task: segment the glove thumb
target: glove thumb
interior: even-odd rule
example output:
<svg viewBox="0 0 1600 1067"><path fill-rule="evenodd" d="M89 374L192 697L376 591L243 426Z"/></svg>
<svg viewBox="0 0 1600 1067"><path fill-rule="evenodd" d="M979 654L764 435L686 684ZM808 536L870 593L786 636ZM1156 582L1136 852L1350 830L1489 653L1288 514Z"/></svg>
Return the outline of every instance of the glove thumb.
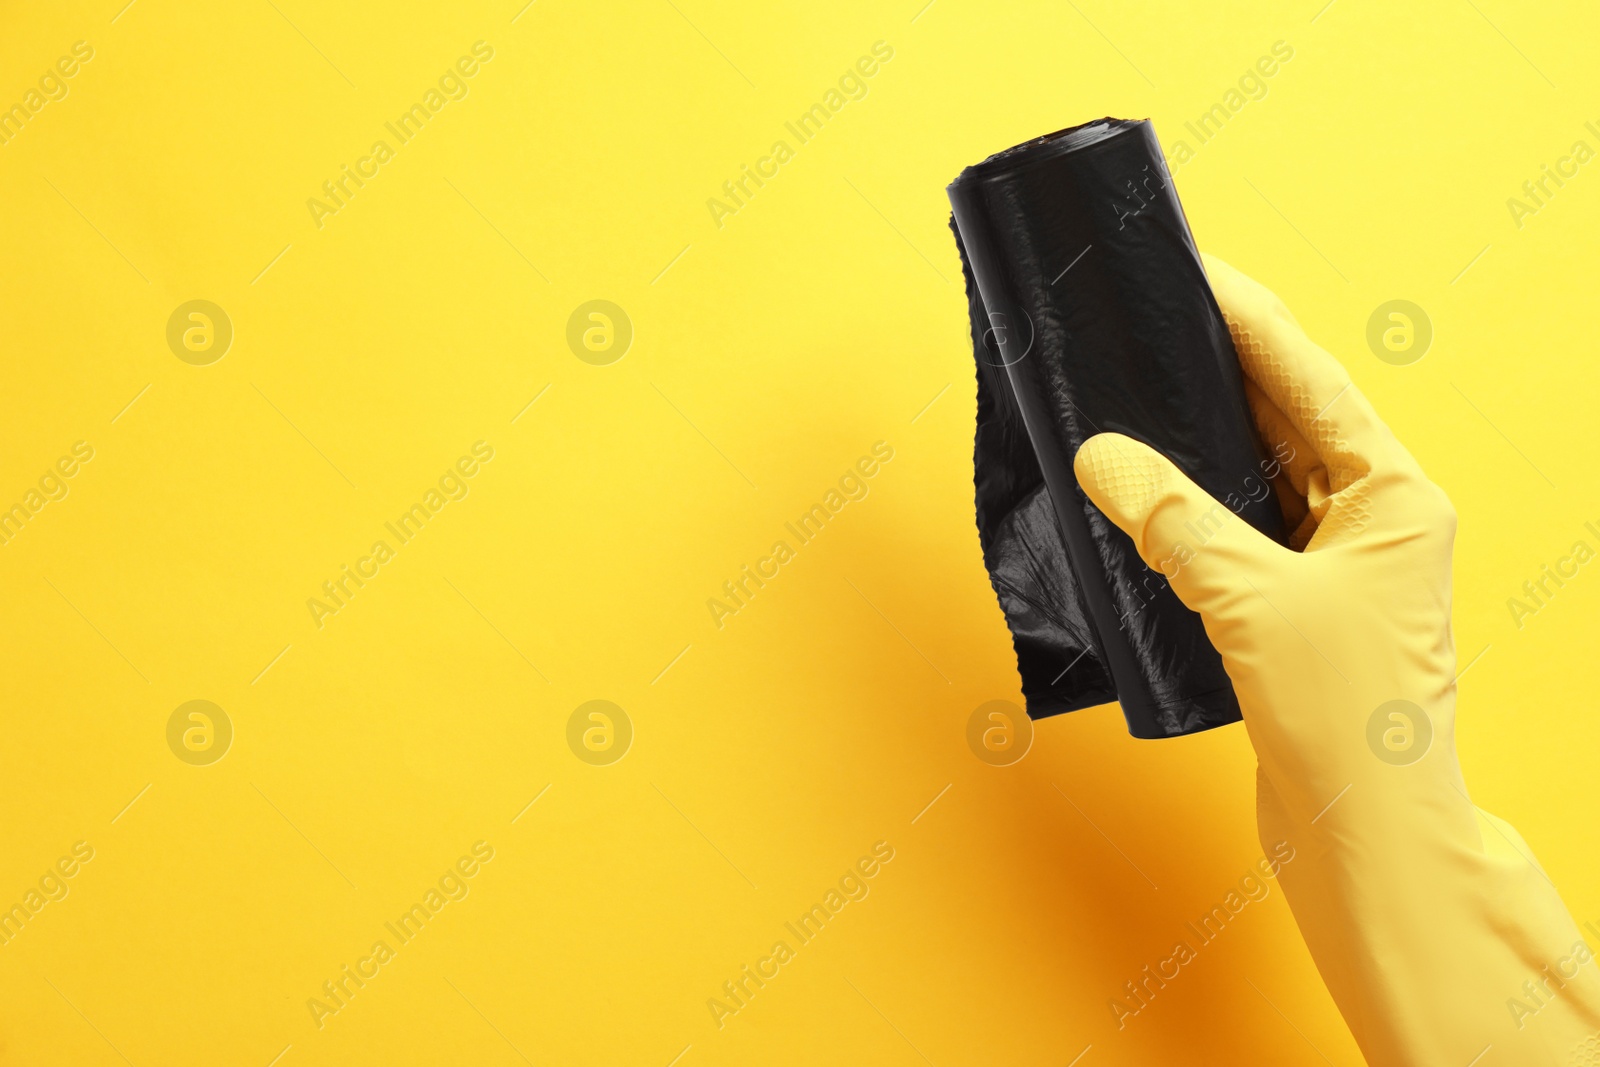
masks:
<svg viewBox="0 0 1600 1067"><path fill-rule="evenodd" d="M1080 486L1092 502L1118 527L1130 536L1145 564L1165 576L1182 602L1211 622L1229 617L1231 610L1253 595L1250 578L1268 566L1273 552L1283 550L1192 481L1161 454L1141 442L1117 433L1101 433L1089 439L1079 450L1073 464Z"/></svg>

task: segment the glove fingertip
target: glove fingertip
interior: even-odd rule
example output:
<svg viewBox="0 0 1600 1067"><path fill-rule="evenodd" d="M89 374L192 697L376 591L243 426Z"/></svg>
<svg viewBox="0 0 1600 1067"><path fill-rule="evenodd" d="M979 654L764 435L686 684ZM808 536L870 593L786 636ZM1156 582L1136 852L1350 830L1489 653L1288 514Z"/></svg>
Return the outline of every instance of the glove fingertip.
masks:
<svg viewBox="0 0 1600 1067"><path fill-rule="evenodd" d="M1079 450L1074 460L1074 468L1080 485L1093 503L1129 535L1136 535L1161 497L1166 485L1170 462L1145 444L1120 434L1102 433L1090 438Z"/></svg>

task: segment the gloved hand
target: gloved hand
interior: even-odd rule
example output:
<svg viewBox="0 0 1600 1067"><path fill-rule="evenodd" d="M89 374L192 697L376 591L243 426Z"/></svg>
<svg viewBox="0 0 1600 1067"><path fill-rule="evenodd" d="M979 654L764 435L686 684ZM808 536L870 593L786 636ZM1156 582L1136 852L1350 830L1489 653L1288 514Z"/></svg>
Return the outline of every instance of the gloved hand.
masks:
<svg viewBox="0 0 1600 1067"><path fill-rule="evenodd" d="M1280 873L1285 895L1325 981L1370 1065L1510 1065L1600 1063L1600 971L1554 887L1516 830L1470 803L1454 747L1455 657L1450 621L1454 510L1330 355L1312 343L1276 296L1217 259L1204 261L1245 372L1247 397L1269 454L1287 458L1273 480L1292 532L1290 549L1273 543L1195 485L1157 452L1123 435L1101 434L1086 442L1075 457L1076 476L1088 497L1133 539L1147 565L1163 571L1183 603L1200 614L1234 684L1257 759L1258 827L1264 848L1287 839L1297 855Z"/></svg>

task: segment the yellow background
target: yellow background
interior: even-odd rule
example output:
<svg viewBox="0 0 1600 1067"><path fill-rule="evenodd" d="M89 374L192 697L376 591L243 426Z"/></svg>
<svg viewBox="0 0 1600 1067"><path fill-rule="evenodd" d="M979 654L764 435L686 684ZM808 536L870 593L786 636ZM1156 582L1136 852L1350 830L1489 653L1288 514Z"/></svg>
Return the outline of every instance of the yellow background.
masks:
<svg viewBox="0 0 1600 1067"><path fill-rule="evenodd" d="M0 22L0 105L18 101L78 39L95 55L0 153L6 232L0 279L6 360L0 431L0 505L10 506L79 439L96 454L0 554L6 713L0 760L0 905L17 900L80 839L96 856L0 953L0 1062L22 1064L776 1064L1359 1063L1275 885L1121 1032L1106 1005L1256 862L1252 755L1241 727L1165 742L1131 741L1114 706L1047 720L1019 765L985 766L966 747L966 719L985 700L1020 699L1012 649L979 555L972 504L973 373L944 186L965 165L1021 139L1105 114L1152 117L1167 146L1280 39L1295 55L1175 177L1199 244L1273 287L1349 370L1461 511L1454 624L1463 667L1459 745L1475 801L1521 828L1580 919L1600 919L1593 650L1600 577L1587 569L1518 630L1505 603L1597 521L1593 246L1600 235L1600 164L1591 163L1519 230L1505 203L1600 120L1592 12L1498 0L1185 5L829 4L470 2L446 5L74 0L8 7ZM869 488L720 631L704 604L879 439L896 450ZM320 1030L305 1005L479 839L496 849L471 886ZM481 438L496 458L339 613L317 629L305 604ZM720 1030L706 1005L880 839L896 856L828 927ZM495 49L469 86L320 230L305 205L480 39ZM719 229L705 204L880 39L895 53L827 127ZM1367 316L1394 297L1425 307L1436 338L1420 363L1390 367L1366 349ZM596 697L624 707L637 734L620 763L586 766L566 745L568 715ZM219 363L186 365L165 344L168 315L195 297L225 308L236 337ZM592 298L625 307L636 336L620 362L592 367L567 348L567 316ZM236 734L221 762L191 767L166 746L168 716L191 698L222 706Z"/></svg>

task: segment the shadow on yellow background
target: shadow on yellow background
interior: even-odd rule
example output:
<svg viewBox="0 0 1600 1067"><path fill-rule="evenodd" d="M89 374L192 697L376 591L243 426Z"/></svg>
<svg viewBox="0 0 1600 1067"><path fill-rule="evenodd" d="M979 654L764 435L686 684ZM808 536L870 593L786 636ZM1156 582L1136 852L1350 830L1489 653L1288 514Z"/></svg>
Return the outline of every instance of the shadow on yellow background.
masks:
<svg viewBox="0 0 1600 1067"><path fill-rule="evenodd" d="M1021 699L1009 640L979 555L972 504L973 371L944 186L963 166L1024 138L1106 114L1154 118L1199 243L1280 292L1312 335L1335 353L1460 510L1455 623L1463 663L1459 742L1476 800L1522 828L1580 920L1599 918L1593 578L1581 571L1526 613L1507 604L1600 520L1594 453L1592 287L1600 180L1585 163L1537 197L1523 188L1599 135L1592 16L1574 6L1438 0L1398 13L1354 0L1284 6L975 5L961 0L767 9L694 0L314 6L298 0L77 2L4 14L0 178L8 225L0 297L8 353L0 439L0 553L7 699L0 916L0 1062L110 1064L971 1064L1360 1063L1273 882L1121 1027L1111 1007L1256 865L1252 755L1241 727L1164 743L1131 741L1114 706L1042 721L1023 761L994 768L967 748L967 718L984 701ZM1418 304L1434 330L1424 358L1395 366L1367 346L1368 318L1394 298ZM786 531L881 441L893 454L806 544ZM803 940L789 928L833 890L841 906ZM723 589L750 566L770 575L734 604Z"/></svg>

